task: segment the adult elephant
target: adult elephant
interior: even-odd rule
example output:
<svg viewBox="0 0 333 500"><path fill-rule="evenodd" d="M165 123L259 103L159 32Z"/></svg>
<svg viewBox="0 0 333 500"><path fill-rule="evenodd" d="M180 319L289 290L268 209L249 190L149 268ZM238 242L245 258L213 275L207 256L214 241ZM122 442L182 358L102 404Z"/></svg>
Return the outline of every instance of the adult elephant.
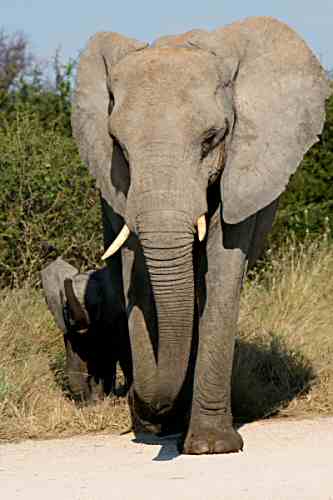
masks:
<svg viewBox="0 0 333 500"><path fill-rule="evenodd" d="M199 30L175 37L162 37L151 46L112 32L99 33L90 40L80 60L72 121L74 133L82 156L96 180L102 196L106 245L112 243L105 255L118 281L122 280L128 315L134 374L133 409L145 422L162 422L174 416L183 422L179 413L190 398L189 418L182 446L183 452L193 454L235 452L243 448L242 437L233 429L230 402L230 382L241 285L247 263L255 259L272 224L278 198L306 152L317 139L324 123L324 103L330 92L324 71L305 43L290 28L276 20L264 17L247 19L209 33Z"/></svg>

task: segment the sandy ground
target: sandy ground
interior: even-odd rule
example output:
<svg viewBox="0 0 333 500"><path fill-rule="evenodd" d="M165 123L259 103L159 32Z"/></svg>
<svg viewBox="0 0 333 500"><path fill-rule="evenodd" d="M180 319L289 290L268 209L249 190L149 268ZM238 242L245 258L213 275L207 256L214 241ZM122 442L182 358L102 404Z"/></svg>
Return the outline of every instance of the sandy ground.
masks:
<svg viewBox="0 0 333 500"><path fill-rule="evenodd" d="M59 440L0 445L0 499L5 500L131 500L224 499L251 500L296 499L333 500L333 418L301 421L273 420L245 425L240 430L245 442L245 452L237 454L194 457L178 455L174 438L157 439L146 437L139 442L130 434L123 436L100 435Z"/></svg>

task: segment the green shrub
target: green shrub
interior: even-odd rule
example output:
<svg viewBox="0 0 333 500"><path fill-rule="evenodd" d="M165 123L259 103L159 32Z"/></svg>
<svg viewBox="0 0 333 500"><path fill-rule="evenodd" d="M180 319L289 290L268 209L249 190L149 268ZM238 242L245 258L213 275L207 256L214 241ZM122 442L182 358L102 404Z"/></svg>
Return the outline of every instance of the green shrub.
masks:
<svg viewBox="0 0 333 500"><path fill-rule="evenodd" d="M1 285L12 284L21 284L28 279L35 283L40 279L38 272L44 264L52 247L56 248L64 257L78 266L94 266L101 254L101 235L99 201L92 180L80 159L73 139L59 130L57 120L46 123L37 112L33 112L28 108L16 111L15 119L3 122L0 128L0 174L1 178L0 201L0 231L2 235L0 246Z"/></svg>
<svg viewBox="0 0 333 500"><path fill-rule="evenodd" d="M48 82L39 67L35 66L29 75L24 75L6 93L0 96L0 230L2 237L0 241L0 287L6 285L21 284L28 279L35 284L39 282L39 271L50 256L56 256L50 250L53 246L67 259L80 268L88 266L94 267L99 263L102 249L102 235L98 197L87 169L81 162L72 136L70 119L74 64L60 65L56 57L54 63L54 82ZM291 237L295 240L310 239L324 233L330 239L333 227L333 95L327 103L327 120L320 142L314 146L304 159L301 166L293 177L286 192L281 197L279 209L271 237L271 246Z"/></svg>
<svg viewBox="0 0 333 500"><path fill-rule="evenodd" d="M299 240L310 237L312 238L324 233L330 238L333 230L333 94L327 102L326 113L326 122L320 140L306 155L300 167L291 180L287 189L281 197L271 241L279 242L289 236Z"/></svg>

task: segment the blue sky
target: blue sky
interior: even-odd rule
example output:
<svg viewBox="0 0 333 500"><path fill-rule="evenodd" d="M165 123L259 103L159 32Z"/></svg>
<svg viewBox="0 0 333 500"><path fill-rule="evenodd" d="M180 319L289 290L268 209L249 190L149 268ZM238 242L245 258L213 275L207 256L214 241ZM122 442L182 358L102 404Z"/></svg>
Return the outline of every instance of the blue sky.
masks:
<svg viewBox="0 0 333 500"><path fill-rule="evenodd" d="M195 28L211 29L251 15L271 15L284 21L298 31L313 49L327 69L333 69L333 0L230 0L229 2L221 0L50 0L0 0L0 27L5 28L7 32L24 31L29 37L33 53L41 59L47 59L54 55L56 48L60 46L64 61L77 55L79 50L83 48L89 36L100 30L116 31L148 42L161 35L183 32Z"/></svg>

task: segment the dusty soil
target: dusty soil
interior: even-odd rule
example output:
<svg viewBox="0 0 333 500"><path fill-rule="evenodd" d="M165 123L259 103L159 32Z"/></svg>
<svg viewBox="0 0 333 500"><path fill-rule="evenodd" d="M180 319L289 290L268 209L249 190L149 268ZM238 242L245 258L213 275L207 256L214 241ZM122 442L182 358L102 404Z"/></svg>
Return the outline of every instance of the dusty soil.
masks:
<svg viewBox="0 0 333 500"><path fill-rule="evenodd" d="M244 453L220 456L178 456L175 438L156 439L146 436L139 440L130 434L123 436L99 435L60 440L34 442L28 441L17 444L4 444L0 446L0 484L1 498L5 500L103 500L107 499L118 500L164 499L173 500L219 499L228 500L278 500L294 499L333 500L333 418L323 418L315 420L289 421L285 420L264 421L243 426L240 430L245 442Z"/></svg>

